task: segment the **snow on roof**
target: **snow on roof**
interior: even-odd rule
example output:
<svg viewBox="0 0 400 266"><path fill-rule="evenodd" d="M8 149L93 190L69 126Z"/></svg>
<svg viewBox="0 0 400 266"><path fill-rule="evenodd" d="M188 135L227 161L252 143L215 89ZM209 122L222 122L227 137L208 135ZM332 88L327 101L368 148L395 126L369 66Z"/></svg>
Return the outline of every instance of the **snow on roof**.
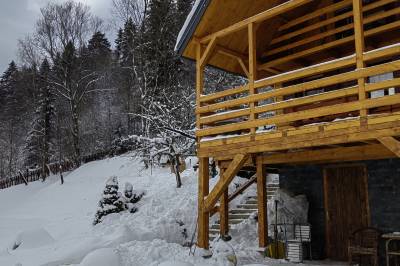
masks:
<svg viewBox="0 0 400 266"><path fill-rule="evenodd" d="M196 0L193 6L191 11L188 16L178 35L176 43L175 50L177 52L181 55L186 47L200 20L207 8L210 2L210 0Z"/></svg>

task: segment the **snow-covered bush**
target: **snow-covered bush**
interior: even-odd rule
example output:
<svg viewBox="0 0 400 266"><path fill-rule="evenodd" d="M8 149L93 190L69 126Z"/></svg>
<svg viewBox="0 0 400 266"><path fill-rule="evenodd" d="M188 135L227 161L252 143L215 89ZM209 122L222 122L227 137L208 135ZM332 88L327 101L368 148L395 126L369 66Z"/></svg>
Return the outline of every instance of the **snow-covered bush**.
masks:
<svg viewBox="0 0 400 266"><path fill-rule="evenodd" d="M99 202L99 206L95 216L95 219L93 223L95 225L101 222L103 217L109 214L114 213L118 213L124 210L124 203L122 199L122 195L118 191L118 180L116 176L112 176L107 180L102 199Z"/></svg>
<svg viewBox="0 0 400 266"><path fill-rule="evenodd" d="M132 214L133 213L137 211L137 208L133 205L136 203L143 197L144 193L137 193L139 194L134 193L133 189L133 185L131 183L127 182L126 184L125 182L124 197L125 209L129 210Z"/></svg>

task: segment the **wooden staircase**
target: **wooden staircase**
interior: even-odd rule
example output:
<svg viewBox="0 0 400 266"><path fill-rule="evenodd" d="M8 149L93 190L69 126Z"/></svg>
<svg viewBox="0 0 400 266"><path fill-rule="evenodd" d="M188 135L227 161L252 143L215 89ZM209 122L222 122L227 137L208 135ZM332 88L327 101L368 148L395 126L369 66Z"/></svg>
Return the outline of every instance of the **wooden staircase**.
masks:
<svg viewBox="0 0 400 266"><path fill-rule="evenodd" d="M250 218L253 213L258 211L257 202L257 196L248 196L244 203L240 204L233 208L229 210L229 228L233 225L238 224ZM210 226L209 234L209 240L212 241L219 236L220 230L220 221L218 220ZM279 188L279 184L267 184L267 200L270 200L275 194L275 193Z"/></svg>

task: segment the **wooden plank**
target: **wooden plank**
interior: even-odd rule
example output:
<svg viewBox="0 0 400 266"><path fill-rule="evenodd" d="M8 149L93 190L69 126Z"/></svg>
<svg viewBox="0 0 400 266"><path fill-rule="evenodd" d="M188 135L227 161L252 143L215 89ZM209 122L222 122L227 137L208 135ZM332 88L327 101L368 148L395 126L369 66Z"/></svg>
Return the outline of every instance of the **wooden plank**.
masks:
<svg viewBox="0 0 400 266"><path fill-rule="evenodd" d="M362 69L365 67L365 63L363 57L365 50L364 26L363 20L362 5L362 0L353 0L353 9L355 40L356 59L357 65L357 69ZM357 79L359 90L359 100L362 101L366 99L365 84L365 77L361 77ZM367 110L363 108L360 111L360 117L365 118L367 114Z"/></svg>
<svg viewBox="0 0 400 266"><path fill-rule="evenodd" d="M393 78L395 79L387 80L375 83L370 83L366 84L365 89L366 92L369 92L381 89L384 89L393 87L400 86L400 78Z"/></svg>
<svg viewBox="0 0 400 266"><path fill-rule="evenodd" d="M261 156L257 156L257 174L256 172L257 179L257 202L258 208L258 229L259 243L259 247L263 248L267 247L268 243L268 231L267 208L267 198L266 177L265 166L263 165L263 161Z"/></svg>
<svg viewBox="0 0 400 266"><path fill-rule="evenodd" d="M271 77L266 78L261 80L258 80L255 84L257 88L265 87L273 85L277 83L281 83L291 81L300 78L312 75L315 75L329 71L331 71L356 64L355 56L350 56L346 57L336 60L328 61L323 63L305 68L292 71ZM259 70L262 68L259 66ZM375 58L375 56L370 56Z"/></svg>
<svg viewBox="0 0 400 266"><path fill-rule="evenodd" d="M259 66L259 69L263 69L281 64L289 61L319 52L328 49L348 43L355 40L354 35L341 39L328 43L305 50L299 52L294 54L273 60ZM375 28L365 31L365 37L367 37L390 30L400 27L400 21L397 21Z"/></svg>
<svg viewBox="0 0 400 266"><path fill-rule="evenodd" d="M256 114L277 110L279 110L277 115L283 115L282 109L322 101L334 99L349 96L358 94L358 87L353 87L349 88L333 91L314 95L307 96L300 98L295 98L291 100L278 102L273 103L265 105L255 107L254 112ZM250 114L249 108L245 108L230 112L217 114L211 116L203 117L199 120L201 124L207 124L219 121L245 116Z"/></svg>
<svg viewBox="0 0 400 266"><path fill-rule="evenodd" d="M271 44L275 44L285 40L287 40L301 34L320 28L352 16L353 13L354 12L350 11L335 17L328 19L317 24L312 24L309 26L301 28L301 29L278 37L271 42ZM362 12L366 12L378 7L385 5L391 2L393 2L393 0L389 0L391 1L378 1L375 3L366 6L362 8ZM378 19L380 18L378 17L372 16L368 18L368 20L364 23L369 23ZM381 13L383 14L378 14L381 18L387 16L385 13ZM352 1L346 1L347 3L343 6L347 6L352 3L350 2ZM319 10L315 12L319 14ZM340 4L342 3L337 3Z"/></svg>
<svg viewBox="0 0 400 266"><path fill-rule="evenodd" d="M210 193L206 198L204 201L204 206L206 211L208 211L212 209L224 191L226 190L230 183L241 168L246 161L248 156L245 152L244 154L237 154L232 161L229 166L224 173L224 174L219 180Z"/></svg>
<svg viewBox="0 0 400 266"><path fill-rule="evenodd" d="M240 117L250 115L250 109L248 108L244 108L246 109L240 109L236 111L233 111L222 113L217 114L209 116L203 117L200 119L200 123L204 125L204 124L208 124L219 121L231 119Z"/></svg>
<svg viewBox="0 0 400 266"><path fill-rule="evenodd" d="M200 39L201 43L208 43L213 37L217 38L222 37L231 33L236 32L245 28L248 24L253 23L261 22L287 12L301 6L312 2L312 0L292 0L279 5L274 7L263 12L241 21L234 24L224 29L211 34Z"/></svg>
<svg viewBox="0 0 400 266"><path fill-rule="evenodd" d="M219 211L220 217L220 232L221 236L227 235L229 231L229 204L228 189L225 189L222 194L221 196L220 203ZM224 174L224 169L220 169L220 177L225 177Z"/></svg>
<svg viewBox="0 0 400 266"><path fill-rule="evenodd" d="M206 95L201 95L200 100L200 102L208 102L216 100L224 97L231 96L237 94L248 92L249 89L247 84L243 86L237 87L235 88L222 91Z"/></svg>
<svg viewBox="0 0 400 266"><path fill-rule="evenodd" d="M380 142L388 149L392 152L398 157L400 157L400 142L394 138L392 137L381 137L377 138L379 142Z"/></svg>
<svg viewBox="0 0 400 266"><path fill-rule="evenodd" d="M307 141L307 138L314 138L314 135L305 133L316 133L320 136L322 133L328 137L336 136L339 129L349 130L350 129L358 129L360 123L358 117L354 117L354 119L349 119L327 123L319 125L307 125L299 127L276 131L256 134L255 141L263 141L261 145L267 145L272 142L282 142L282 137L287 136L294 136L299 135L299 141ZM224 145L224 149L229 150L234 146L230 144L240 145L244 145L243 143L251 141L250 136L243 135L229 138L206 141L201 142L200 145L201 150L212 151L219 148L218 146ZM368 124L370 128L376 128L375 125L379 124L383 124L400 120L400 112L389 114L391 115L386 114L370 116L368 118ZM296 134L297 131L303 132L303 134ZM224 160L232 159L231 154L228 158ZM352 131L347 131L347 133L355 133ZM228 157L223 155L223 158Z"/></svg>
<svg viewBox="0 0 400 266"><path fill-rule="evenodd" d="M336 114L345 113L359 110L391 105L397 104L400 100L400 94L396 94L394 95L371 99L366 99L362 101L351 102L316 108L276 116L252 121L242 122L198 130L196 131L196 135L200 137L235 131L268 125L285 122L289 122Z"/></svg>
<svg viewBox="0 0 400 266"><path fill-rule="evenodd" d="M348 30L353 29L354 25L355 24L351 23L343 26L326 31L320 33L300 40L295 42L290 43L286 45L280 46L274 49L270 50L263 54L265 56L270 56L286 50L290 49L316 41L336 34ZM400 13L400 8L396 8L382 13L380 13L369 16L364 19L363 24L365 25L378 20L394 15ZM366 12L368 8L364 8ZM381 2L377 2L376 4Z"/></svg>
<svg viewBox="0 0 400 266"><path fill-rule="evenodd" d="M270 164L268 165L279 164L289 164L310 163L314 163L330 161L356 161L365 160L369 158L377 158L381 159L393 157L393 153L383 146L379 144L373 144L371 145L360 146L350 147L343 147L324 149L305 151L275 154L267 155L263 155L262 159L264 164Z"/></svg>
<svg viewBox="0 0 400 266"><path fill-rule="evenodd" d="M394 55L400 54L400 43L396 44L398 45L393 45L378 49L377 49L364 53L364 61L368 62L377 59L383 59L387 57L390 57Z"/></svg>
<svg viewBox="0 0 400 266"><path fill-rule="evenodd" d="M197 243L198 247L206 249L210 248L209 247L209 213L204 207L204 198L208 195L209 191L209 158L199 158L199 171L198 194L198 239Z"/></svg>
<svg viewBox="0 0 400 266"><path fill-rule="evenodd" d="M352 2L352 0L346 0L335 4L322 8L310 13L293 20L292 20L287 23L286 23L279 28L279 31L285 30L311 19L316 18L327 13L332 12L350 5Z"/></svg>
<svg viewBox="0 0 400 266"><path fill-rule="evenodd" d="M328 131L321 131L309 134L278 138L256 140L258 141L247 142L224 145L223 148L217 147L200 148L198 152L198 156L201 157L211 154L213 156L225 156L232 155L243 152L254 153L276 151L293 149L306 148L317 146L356 142L358 142L375 139L378 137L393 136L400 135L400 121L396 119L396 121L378 124L368 125L368 130L364 131L358 126Z"/></svg>

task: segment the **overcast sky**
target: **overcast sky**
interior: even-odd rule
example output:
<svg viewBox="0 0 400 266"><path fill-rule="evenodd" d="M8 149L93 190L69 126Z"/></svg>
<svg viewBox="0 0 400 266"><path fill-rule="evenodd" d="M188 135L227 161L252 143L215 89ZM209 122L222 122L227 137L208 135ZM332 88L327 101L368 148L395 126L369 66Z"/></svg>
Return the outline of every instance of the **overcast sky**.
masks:
<svg viewBox="0 0 400 266"><path fill-rule="evenodd" d="M40 12L40 7L44 6L47 2L62 2L66 0L0 0L0 76L5 70L9 62L13 59L17 61L17 41L25 36L24 35L33 31L35 22L39 16ZM110 19L111 6L112 0L78 0L81 2L85 3L91 7L92 13L106 20ZM107 36L112 43L114 36Z"/></svg>

